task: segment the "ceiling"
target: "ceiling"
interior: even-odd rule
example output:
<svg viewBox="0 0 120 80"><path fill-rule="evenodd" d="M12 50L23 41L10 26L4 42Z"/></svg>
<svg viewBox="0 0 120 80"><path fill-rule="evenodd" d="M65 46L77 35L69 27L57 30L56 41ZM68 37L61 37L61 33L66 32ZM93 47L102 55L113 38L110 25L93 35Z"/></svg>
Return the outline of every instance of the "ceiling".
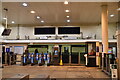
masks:
<svg viewBox="0 0 120 80"><path fill-rule="evenodd" d="M15 24L21 24L28 25L26 24L33 25L73 25L90 24L97 24L101 23L101 5L106 4L108 5L108 20L111 23L118 22L118 11L116 10L118 7L118 3L116 2L109 2L105 3L97 2L72 2L67 5L66 5L62 2L26 2L28 3L28 7L24 7L22 6L22 2L3 2L2 5L3 9L6 8L8 9L7 14L5 12L7 11L3 10L3 18L4 18L6 14L8 17L8 24L11 24L12 19L14 22L15 20ZM69 14L71 22L69 23L66 22L67 19L69 19L65 17ZM31 14L30 11L33 10L37 13L34 14ZM65 10L68 9L71 11L68 13L66 13ZM109 15L111 15L112 14L116 15L115 16L111 18ZM40 16L41 18L42 19L37 19L36 16ZM43 23L39 22L42 20L46 21ZM5 23L5 20L3 20L3 23Z"/></svg>

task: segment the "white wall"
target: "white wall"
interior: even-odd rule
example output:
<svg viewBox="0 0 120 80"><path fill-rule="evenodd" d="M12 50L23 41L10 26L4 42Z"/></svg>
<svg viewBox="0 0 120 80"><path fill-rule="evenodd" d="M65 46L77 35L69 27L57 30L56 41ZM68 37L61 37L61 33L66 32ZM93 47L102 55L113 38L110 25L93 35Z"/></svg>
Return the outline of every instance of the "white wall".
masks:
<svg viewBox="0 0 120 80"><path fill-rule="evenodd" d="M99 39L101 39L102 35L102 29L101 25L96 25L98 26L80 26L81 30L82 33L83 31L83 36L86 37L87 36L91 36L95 34L96 34L96 38ZM117 24L115 23L113 24L109 24L108 27L108 36L109 34L108 38L111 39L113 38L113 35L115 35L117 29L116 28Z"/></svg>
<svg viewBox="0 0 120 80"><path fill-rule="evenodd" d="M1 33L3 32L4 28L2 25L2 4L1 0L0 1L0 39L4 38L1 36Z"/></svg>
<svg viewBox="0 0 120 80"><path fill-rule="evenodd" d="M83 34L84 37L89 36L94 36L92 35L96 34L97 39L101 39L101 34L102 36L101 29L101 25L97 25L93 26L80 26L80 31L84 33ZM25 39L25 35L28 36L30 36L30 39L35 39L40 36L35 36L34 33L34 27L19 27L19 30L20 39ZM113 38L113 34L114 36L116 32L116 24L109 24L109 28L108 26L109 30L108 28L109 34L109 39L112 39ZM18 29L17 31L17 29L18 27L10 27L12 30L11 35L10 33L9 39L16 39Z"/></svg>
<svg viewBox="0 0 120 80"><path fill-rule="evenodd" d="M3 39L3 36L1 36L2 33L4 29L4 28L0 23L0 39Z"/></svg>

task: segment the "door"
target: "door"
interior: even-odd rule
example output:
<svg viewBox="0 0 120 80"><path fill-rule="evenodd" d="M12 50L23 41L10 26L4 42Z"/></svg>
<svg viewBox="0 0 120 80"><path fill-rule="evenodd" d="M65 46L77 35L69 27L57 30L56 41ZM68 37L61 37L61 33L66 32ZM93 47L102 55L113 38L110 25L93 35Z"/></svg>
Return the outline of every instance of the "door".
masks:
<svg viewBox="0 0 120 80"><path fill-rule="evenodd" d="M71 45L71 64L75 64L79 65L77 64L81 65L85 65L85 59L84 55L86 54L86 45L84 44L80 45Z"/></svg>
<svg viewBox="0 0 120 80"><path fill-rule="evenodd" d="M71 64L78 64L79 58L79 53L77 52L72 52L71 55Z"/></svg>

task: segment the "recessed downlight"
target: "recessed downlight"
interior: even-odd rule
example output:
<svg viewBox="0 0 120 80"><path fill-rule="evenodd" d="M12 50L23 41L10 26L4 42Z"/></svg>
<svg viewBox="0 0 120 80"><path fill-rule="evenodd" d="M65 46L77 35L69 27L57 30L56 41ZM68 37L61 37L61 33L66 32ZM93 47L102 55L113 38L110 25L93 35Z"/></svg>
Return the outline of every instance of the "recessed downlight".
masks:
<svg viewBox="0 0 120 80"><path fill-rule="evenodd" d="M29 12L33 14L36 12L32 10L32 11Z"/></svg>
<svg viewBox="0 0 120 80"><path fill-rule="evenodd" d="M13 24L16 22L14 21L10 22Z"/></svg>
<svg viewBox="0 0 120 80"><path fill-rule="evenodd" d="M35 17L38 19L40 19L40 16Z"/></svg>
<svg viewBox="0 0 120 80"><path fill-rule="evenodd" d="M65 10L65 12L70 12L70 10Z"/></svg>
<svg viewBox="0 0 120 80"><path fill-rule="evenodd" d="M44 20L41 20L41 23L44 23Z"/></svg>
<svg viewBox="0 0 120 80"><path fill-rule="evenodd" d="M120 8L116 9L119 11L120 11Z"/></svg>
<svg viewBox="0 0 120 80"><path fill-rule="evenodd" d="M112 14L111 13L110 17L114 17L116 15Z"/></svg>
<svg viewBox="0 0 120 80"><path fill-rule="evenodd" d="M68 18L71 16L66 16Z"/></svg>
<svg viewBox="0 0 120 80"><path fill-rule="evenodd" d="M29 5L26 3L22 3L22 6L27 7Z"/></svg>
<svg viewBox="0 0 120 80"><path fill-rule="evenodd" d="M70 3L66 0L64 2L64 4L67 4Z"/></svg>
<svg viewBox="0 0 120 80"><path fill-rule="evenodd" d="M67 22L70 22L70 20L67 20Z"/></svg>

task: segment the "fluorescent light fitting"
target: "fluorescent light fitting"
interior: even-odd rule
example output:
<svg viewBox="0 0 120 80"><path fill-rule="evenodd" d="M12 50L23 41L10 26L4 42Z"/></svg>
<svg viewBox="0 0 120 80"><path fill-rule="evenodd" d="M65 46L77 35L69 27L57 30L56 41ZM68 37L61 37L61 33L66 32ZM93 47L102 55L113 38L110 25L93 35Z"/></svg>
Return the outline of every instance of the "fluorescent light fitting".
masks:
<svg viewBox="0 0 120 80"><path fill-rule="evenodd" d="M22 3L23 6L26 7L29 5L26 3Z"/></svg>
<svg viewBox="0 0 120 80"><path fill-rule="evenodd" d="M116 9L119 11L120 11L120 8Z"/></svg>
<svg viewBox="0 0 120 80"><path fill-rule="evenodd" d="M30 11L30 13L35 13L35 11Z"/></svg>
<svg viewBox="0 0 120 80"><path fill-rule="evenodd" d="M116 15L112 14L111 13L110 17L114 17Z"/></svg>
<svg viewBox="0 0 120 80"><path fill-rule="evenodd" d="M10 22L13 24L16 22L14 21Z"/></svg>
<svg viewBox="0 0 120 80"><path fill-rule="evenodd" d="M41 20L41 23L44 23L44 20Z"/></svg>
<svg viewBox="0 0 120 80"><path fill-rule="evenodd" d="M70 22L70 20L67 20L67 22Z"/></svg>
<svg viewBox="0 0 120 80"><path fill-rule="evenodd" d="M35 17L38 19L40 19L40 16Z"/></svg>
<svg viewBox="0 0 120 80"><path fill-rule="evenodd" d="M65 10L65 12L70 12L70 10Z"/></svg>
<svg viewBox="0 0 120 80"><path fill-rule="evenodd" d="M68 1L65 0L64 3L64 4L68 4Z"/></svg>
<svg viewBox="0 0 120 80"><path fill-rule="evenodd" d="M71 16L66 16L68 18Z"/></svg>

